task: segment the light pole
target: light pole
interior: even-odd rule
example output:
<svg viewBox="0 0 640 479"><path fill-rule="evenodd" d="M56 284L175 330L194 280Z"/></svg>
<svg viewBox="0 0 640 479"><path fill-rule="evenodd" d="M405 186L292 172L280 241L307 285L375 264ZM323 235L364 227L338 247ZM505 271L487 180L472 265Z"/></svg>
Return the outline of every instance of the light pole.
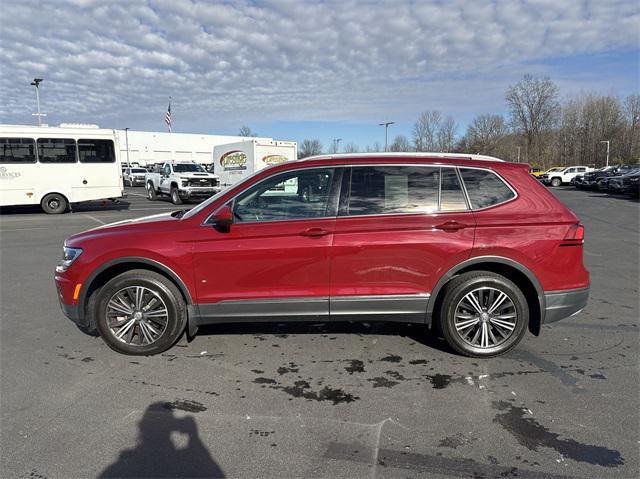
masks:
<svg viewBox="0 0 640 479"><path fill-rule="evenodd" d="M609 160L610 146L610 141L608 140L604 140L606 141L600 141L600 143L606 143L607 147L606 161L606 165L608 168L609 164Z"/></svg>
<svg viewBox="0 0 640 479"><path fill-rule="evenodd" d="M128 135L129 128L125 128L125 133L126 151L127 164L130 168L129 154Z"/></svg>
<svg viewBox="0 0 640 479"><path fill-rule="evenodd" d="M521 148L519 146L515 147L517 148L517 161L519 164L520 160L520 152Z"/></svg>
<svg viewBox="0 0 640 479"><path fill-rule="evenodd" d="M339 147L339 142L342 141L342 138L335 138L337 139L333 139L334 147L335 154L336 153L338 153Z"/></svg>
<svg viewBox="0 0 640 479"><path fill-rule="evenodd" d="M46 114L42 114L40 111L39 92L39 84L44 80L40 78L34 78L30 85L34 86L35 88L36 93L37 109L37 113L32 114L32 116L37 116L38 118L38 126L42 126L41 118L42 116L46 116Z"/></svg>
<svg viewBox="0 0 640 479"><path fill-rule="evenodd" d="M386 153L387 149L388 138L387 134L388 130L388 126L393 124L396 122L391 121L389 122L384 122L379 124L379 126L384 126L385 128L385 148L384 150Z"/></svg>

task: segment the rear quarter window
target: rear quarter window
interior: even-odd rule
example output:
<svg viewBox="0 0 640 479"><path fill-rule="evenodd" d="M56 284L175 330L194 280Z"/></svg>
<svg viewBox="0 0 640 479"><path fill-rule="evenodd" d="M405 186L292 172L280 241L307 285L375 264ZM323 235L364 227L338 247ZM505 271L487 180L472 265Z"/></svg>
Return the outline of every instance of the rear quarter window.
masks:
<svg viewBox="0 0 640 479"><path fill-rule="evenodd" d="M511 188L506 185L504 181L491 171L461 168L460 171L471 205L472 209L478 209L496 205L510 200L516 196Z"/></svg>

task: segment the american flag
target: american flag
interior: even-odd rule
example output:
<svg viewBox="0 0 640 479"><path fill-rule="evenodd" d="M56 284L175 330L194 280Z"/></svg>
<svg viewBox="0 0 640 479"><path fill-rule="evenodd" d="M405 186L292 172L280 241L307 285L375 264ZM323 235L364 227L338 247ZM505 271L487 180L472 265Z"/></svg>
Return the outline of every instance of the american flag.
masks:
<svg viewBox="0 0 640 479"><path fill-rule="evenodd" d="M165 116L165 122L168 128L169 132L171 132L172 123L171 114L171 103L169 102L168 108L166 113Z"/></svg>

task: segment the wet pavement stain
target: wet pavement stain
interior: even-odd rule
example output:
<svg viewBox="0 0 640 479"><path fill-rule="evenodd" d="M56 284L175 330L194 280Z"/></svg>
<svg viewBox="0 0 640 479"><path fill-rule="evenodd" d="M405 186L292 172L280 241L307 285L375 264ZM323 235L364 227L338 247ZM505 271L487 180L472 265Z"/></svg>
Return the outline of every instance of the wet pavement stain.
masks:
<svg viewBox="0 0 640 479"><path fill-rule="evenodd" d="M170 403L163 403L163 408L171 410L179 410L193 413L197 413L202 412L208 409L202 404L196 401L192 400L177 400Z"/></svg>
<svg viewBox="0 0 640 479"><path fill-rule="evenodd" d="M426 375L425 377L429 380L432 385L434 389L443 389L447 387L452 381L452 375L446 375L438 373L434 375ZM462 382L462 380L457 379L452 382Z"/></svg>
<svg viewBox="0 0 640 479"><path fill-rule="evenodd" d="M409 364L414 365L428 364L429 361L422 359L417 359L419 360L415 360L409 361Z"/></svg>
<svg viewBox="0 0 640 479"><path fill-rule="evenodd" d="M452 436L449 436L442 439L438 445L440 447L444 447L453 449L457 449L458 447L463 446L472 442L477 441L477 438L468 437L463 434L459 433Z"/></svg>
<svg viewBox="0 0 640 479"><path fill-rule="evenodd" d="M353 359L351 360L345 360L350 363L349 365L344 368L349 374L360 373L361 373L365 372L364 363L360 360Z"/></svg>
<svg viewBox="0 0 640 479"><path fill-rule="evenodd" d="M380 359L380 361L390 362L394 363L398 363L402 361L402 357L397 355L389 355Z"/></svg>
<svg viewBox="0 0 640 479"><path fill-rule="evenodd" d="M288 367L282 366L277 369L278 374L282 375L293 372L299 372L299 367L295 364L296 363L290 362Z"/></svg>
<svg viewBox="0 0 640 479"><path fill-rule="evenodd" d="M259 377L253 380L255 381L252 382L259 384L276 384L277 382L276 380L268 378L263 377Z"/></svg>
<svg viewBox="0 0 640 479"><path fill-rule="evenodd" d="M390 380L384 377L377 377L373 378L367 380L371 382L372 382L374 388L382 387L391 388L394 386L399 384L399 382Z"/></svg>
<svg viewBox="0 0 640 479"><path fill-rule="evenodd" d="M390 370L388 370L384 373L390 376L399 381L403 381L407 379L400 373L396 371Z"/></svg>
<svg viewBox="0 0 640 479"><path fill-rule="evenodd" d="M551 448L565 457L581 462L608 467L616 467L624 464L624 460L618 451L601 446L584 444L572 439L560 439L559 434L553 433L530 417L526 417L527 409L514 406L504 401L493 401L492 406L502 412L496 415L493 422L500 424L503 428L513 435L520 444L530 450L536 451L541 447Z"/></svg>
<svg viewBox="0 0 640 479"><path fill-rule="evenodd" d="M326 386L318 392L312 390L310 385L306 380L295 381L294 386L271 386L275 389L279 389L295 397L318 401L330 401L335 405L341 403L348 403L353 402L359 399L359 397L345 392L340 389L334 389Z"/></svg>

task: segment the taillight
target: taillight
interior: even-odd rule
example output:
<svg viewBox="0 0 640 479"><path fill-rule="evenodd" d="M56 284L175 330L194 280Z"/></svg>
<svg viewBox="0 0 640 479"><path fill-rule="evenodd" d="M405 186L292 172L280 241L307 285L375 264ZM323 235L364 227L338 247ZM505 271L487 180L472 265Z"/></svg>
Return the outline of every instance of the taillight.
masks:
<svg viewBox="0 0 640 479"><path fill-rule="evenodd" d="M584 242L584 227L579 224L571 225L564 238L560 244L560 246L567 246L582 245Z"/></svg>

